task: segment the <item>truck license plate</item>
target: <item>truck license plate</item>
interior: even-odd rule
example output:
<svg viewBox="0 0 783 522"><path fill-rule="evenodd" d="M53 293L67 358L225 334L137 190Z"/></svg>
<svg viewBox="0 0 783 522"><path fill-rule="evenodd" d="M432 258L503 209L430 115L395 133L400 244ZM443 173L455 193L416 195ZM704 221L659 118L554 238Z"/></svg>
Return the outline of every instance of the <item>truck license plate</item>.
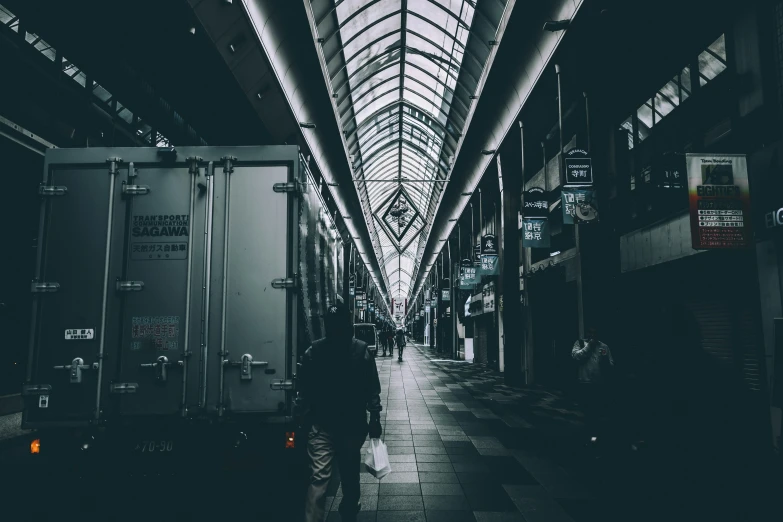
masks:
<svg viewBox="0 0 783 522"><path fill-rule="evenodd" d="M173 451L174 447L174 440L144 440L137 443L134 449L135 453L169 453Z"/></svg>

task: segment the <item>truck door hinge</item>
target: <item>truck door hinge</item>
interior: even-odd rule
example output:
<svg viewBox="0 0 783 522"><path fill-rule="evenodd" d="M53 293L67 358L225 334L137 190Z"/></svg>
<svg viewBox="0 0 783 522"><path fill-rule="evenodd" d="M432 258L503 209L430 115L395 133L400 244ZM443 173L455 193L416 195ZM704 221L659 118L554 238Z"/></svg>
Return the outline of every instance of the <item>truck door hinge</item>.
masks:
<svg viewBox="0 0 783 522"><path fill-rule="evenodd" d="M150 193L150 187L147 185L137 185L127 184L123 182L122 190L122 194L132 196L142 195L146 195Z"/></svg>
<svg viewBox="0 0 783 522"><path fill-rule="evenodd" d="M223 364L229 366L236 366L240 367L240 380L252 380L252 367L268 366L269 363L264 361L254 361L252 354L244 354L239 361L224 361Z"/></svg>
<svg viewBox="0 0 783 522"><path fill-rule="evenodd" d="M138 389L138 383L112 383L110 386L110 394L125 394L136 393Z"/></svg>
<svg viewBox="0 0 783 522"><path fill-rule="evenodd" d="M140 281L116 281L116 290L120 292L141 291L144 287L144 282Z"/></svg>
<svg viewBox="0 0 783 522"><path fill-rule="evenodd" d="M271 284L273 288L280 289L289 289L296 288L297 284L296 279L292 277L293 278L282 278L274 279Z"/></svg>
<svg viewBox="0 0 783 522"><path fill-rule="evenodd" d="M39 196L49 197L56 196L62 196L66 195L68 190L66 186L54 186L40 184L38 190Z"/></svg>
<svg viewBox="0 0 783 522"><path fill-rule="evenodd" d="M185 158L189 164L189 172L190 174L198 176L200 173L199 167L199 163L203 162L203 158L199 156L192 156Z"/></svg>
<svg viewBox="0 0 783 522"><path fill-rule="evenodd" d="M282 380L273 381L270 385L271 390L293 390L295 386L294 385L294 381L290 379L286 380L280 379Z"/></svg>
<svg viewBox="0 0 783 522"><path fill-rule="evenodd" d="M294 182L278 183L274 183L273 188L274 192L281 193L293 192L296 193L299 191L299 186L297 182L293 181Z"/></svg>
<svg viewBox="0 0 783 522"><path fill-rule="evenodd" d="M123 162L122 158L116 157L111 157L106 159L106 163L109 164L109 174L114 175L119 174L119 165Z"/></svg>
<svg viewBox="0 0 783 522"><path fill-rule="evenodd" d="M60 287L59 283L53 282L45 282L33 281L31 284L31 292L36 293L50 293L57 292Z"/></svg>
<svg viewBox="0 0 783 522"><path fill-rule="evenodd" d="M238 159L233 156L228 155L221 158L224 163L223 171L227 174L230 174L234 172L234 167L233 163Z"/></svg>
<svg viewBox="0 0 783 522"><path fill-rule="evenodd" d="M27 396L50 395L52 388L52 386L48 384L27 384L22 386L22 396Z"/></svg>

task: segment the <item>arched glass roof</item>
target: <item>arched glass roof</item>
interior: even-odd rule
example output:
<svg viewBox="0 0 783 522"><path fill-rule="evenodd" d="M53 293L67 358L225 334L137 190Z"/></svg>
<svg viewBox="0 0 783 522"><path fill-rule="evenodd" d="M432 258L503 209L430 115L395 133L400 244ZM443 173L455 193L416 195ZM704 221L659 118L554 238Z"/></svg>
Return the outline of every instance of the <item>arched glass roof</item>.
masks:
<svg viewBox="0 0 783 522"><path fill-rule="evenodd" d="M319 43L345 145L353 167L356 190L359 194L391 297L400 300L408 297L439 198L447 182L448 174L471 112L497 30L498 17L484 15L485 9L494 13L505 11L507 0L310 0Z"/></svg>

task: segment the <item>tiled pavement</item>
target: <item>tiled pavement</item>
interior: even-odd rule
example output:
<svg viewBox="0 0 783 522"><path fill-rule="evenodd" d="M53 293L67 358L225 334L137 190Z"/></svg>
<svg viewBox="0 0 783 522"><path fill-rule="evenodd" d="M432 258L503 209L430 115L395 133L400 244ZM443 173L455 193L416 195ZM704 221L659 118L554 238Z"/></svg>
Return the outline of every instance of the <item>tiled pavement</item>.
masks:
<svg viewBox="0 0 783 522"><path fill-rule="evenodd" d="M506 387L492 374L483 375L480 367L463 363L442 361L421 346L408 346L401 364L395 358L376 358L382 386L384 438L388 448L393 473L379 481L366 472L362 473L362 512L357 520L383 522L401 521L558 522L580 522L586 518L572 518L568 511L578 510L590 501L590 494L562 467L539 452L530 450L527 440L534 418L560 417L561 426L578 426L580 415L562 399L542 391L515 391ZM339 476L335 476L330 486L327 504L329 522L341 520L337 510L341 497ZM528 403L524 411L529 417L503 405L518 405L520 401Z"/></svg>

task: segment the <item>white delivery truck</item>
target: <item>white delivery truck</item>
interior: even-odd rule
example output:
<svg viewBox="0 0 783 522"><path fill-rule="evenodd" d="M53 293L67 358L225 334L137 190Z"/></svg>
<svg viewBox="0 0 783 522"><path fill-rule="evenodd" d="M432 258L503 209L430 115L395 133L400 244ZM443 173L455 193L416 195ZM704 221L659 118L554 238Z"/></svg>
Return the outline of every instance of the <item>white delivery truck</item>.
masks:
<svg viewBox="0 0 783 522"><path fill-rule="evenodd" d="M48 150L40 189L41 203L36 278L30 283L34 298L27 378L22 390L25 402L23 428L34 428L41 457L86 459L85 455L131 455L134 462L215 448L217 452L244 445L262 453L305 446L306 434L296 434L292 416L297 358L323 331L322 314L342 289L342 239L296 145L253 147L99 148Z"/></svg>

